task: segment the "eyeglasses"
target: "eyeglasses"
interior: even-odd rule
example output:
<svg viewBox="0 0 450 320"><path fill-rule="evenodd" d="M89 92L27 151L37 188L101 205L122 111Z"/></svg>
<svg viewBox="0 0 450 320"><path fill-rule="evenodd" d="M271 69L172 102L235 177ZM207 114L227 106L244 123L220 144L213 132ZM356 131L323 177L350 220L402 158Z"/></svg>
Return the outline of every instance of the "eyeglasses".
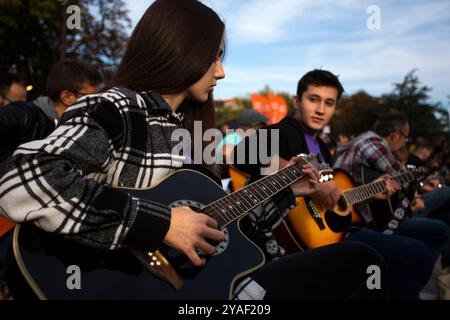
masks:
<svg viewBox="0 0 450 320"><path fill-rule="evenodd" d="M405 141L406 144L409 140L408 134L407 136L404 132L403 133L400 129L399 132L403 137L404 137Z"/></svg>
<svg viewBox="0 0 450 320"><path fill-rule="evenodd" d="M86 93L83 93L75 91L68 91L74 95L79 96L77 97L81 97L87 95Z"/></svg>

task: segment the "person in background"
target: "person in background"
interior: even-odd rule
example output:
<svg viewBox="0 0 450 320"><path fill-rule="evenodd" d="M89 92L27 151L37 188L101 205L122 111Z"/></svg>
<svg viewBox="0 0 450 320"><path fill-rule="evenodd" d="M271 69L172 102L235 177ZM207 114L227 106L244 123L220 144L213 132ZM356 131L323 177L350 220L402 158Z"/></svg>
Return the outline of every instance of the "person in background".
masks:
<svg viewBox="0 0 450 320"><path fill-rule="evenodd" d="M231 162L230 157L234 147L246 136L254 133L266 124L268 120L268 118L254 109L246 109L240 113L239 118L237 119L239 127L233 133L228 133L219 143L216 148L216 159L219 164L221 160L225 164L230 164Z"/></svg>
<svg viewBox="0 0 450 320"><path fill-rule="evenodd" d="M55 64L52 68L47 78L46 87L47 96L41 96L32 102L17 101L11 103L5 107L0 109L0 162L11 156L14 151L19 145L30 141L44 139L55 129L59 119L64 111L77 100L86 95L96 93L100 90L103 80L101 73L94 67L78 61L72 60L65 60Z"/></svg>
<svg viewBox="0 0 450 320"><path fill-rule="evenodd" d="M54 130L63 112L79 98L89 94L97 93L100 89L103 79L99 71L95 67L76 61L70 60L66 60L57 63L53 66L47 78L46 89L48 96L41 96L32 102L16 101L11 102L5 107L0 109L0 169L3 163L11 156L16 148L20 145L31 141L44 139ZM4 266L8 247L11 240L12 230L0 236L0 286L3 286L4 297L8 297L8 291L6 288L6 281L3 274ZM12 92L21 91L17 87L20 85L16 83L11 86ZM5 222L0 220L0 224Z"/></svg>
<svg viewBox="0 0 450 320"><path fill-rule="evenodd" d="M433 147L429 141L424 138L420 137L415 138L414 147L414 151L410 152L408 156L407 163L413 165L417 167L427 167L427 162L429 159L433 151Z"/></svg>
<svg viewBox="0 0 450 320"><path fill-rule="evenodd" d="M321 154L322 158L332 166L333 160L326 143L321 138L320 134L333 118L339 100L344 90L337 76L326 70L312 70L304 75L299 81L297 87L297 95L294 100L295 111L280 122L262 129L273 130L279 130L279 156L283 159L288 159L294 155L313 153ZM368 245L376 250L382 255L388 266L389 288L391 299L418 299L420 290L424 287L430 276L433 265L433 257L428 247L422 242L412 238L398 235L386 235L376 230L355 227L349 229L344 243L357 241ZM272 206L264 206L264 210L255 210L242 220L242 227L246 232L247 236L260 246L265 253L268 259L276 259L285 254L285 250L278 243L275 230L289 211ZM264 143L259 130L256 134L256 140L246 136L234 150L233 160L236 168L251 175L254 180L260 178L260 169L263 165L260 160L255 164L251 164L248 160L251 141L259 147ZM378 195L381 199L394 193L397 189L388 175L379 179L386 182L387 193ZM245 163L238 163L239 155L242 151L241 157L246 159ZM270 150L272 144L268 141L266 150Z"/></svg>
<svg viewBox="0 0 450 320"><path fill-rule="evenodd" d="M27 93L25 88L21 81L17 77L7 74L0 77L0 107L3 107L7 105L12 102L19 101L26 101L27 97Z"/></svg>
<svg viewBox="0 0 450 320"><path fill-rule="evenodd" d="M396 159L393 153L405 147L408 141L410 133L410 125L406 116L397 112L381 115L374 125L373 129L361 134L346 145L338 148L338 157L334 166L348 171L355 179L358 185L362 183L361 172L365 166L382 173L397 174L406 170L405 166ZM449 263L450 231L448 226L450 219L450 189L440 188L428 193L413 201L416 207L416 212L421 212L420 217L416 214L401 221L393 233L417 239L425 243L433 253L434 261L438 261L438 257L442 254L442 267L446 268ZM371 218L366 211L365 217ZM382 229L387 226L377 226ZM361 206L362 212L366 209Z"/></svg>

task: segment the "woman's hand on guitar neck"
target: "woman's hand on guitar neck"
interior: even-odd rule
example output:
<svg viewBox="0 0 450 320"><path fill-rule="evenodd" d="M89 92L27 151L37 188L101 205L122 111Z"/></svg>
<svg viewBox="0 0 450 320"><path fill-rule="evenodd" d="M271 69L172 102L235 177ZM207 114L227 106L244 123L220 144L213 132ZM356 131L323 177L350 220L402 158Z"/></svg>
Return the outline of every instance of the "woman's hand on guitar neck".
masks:
<svg viewBox="0 0 450 320"><path fill-rule="evenodd" d="M165 238L164 242L171 247L185 254L195 266L201 266L205 264L205 259L200 258L196 250L197 248L206 254L211 255L215 252L215 247L208 243L205 239L210 239L218 242L225 240L224 232L217 229L218 223L212 218L202 213L196 213L188 207L179 207L175 208L172 208L170 226Z"/></svg>

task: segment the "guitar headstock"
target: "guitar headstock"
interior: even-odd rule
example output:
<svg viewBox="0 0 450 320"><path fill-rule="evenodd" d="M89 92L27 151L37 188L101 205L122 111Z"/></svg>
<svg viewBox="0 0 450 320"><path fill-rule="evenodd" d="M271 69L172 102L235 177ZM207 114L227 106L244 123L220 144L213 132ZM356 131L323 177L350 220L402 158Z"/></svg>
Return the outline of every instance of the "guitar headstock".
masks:
<svg viewBox="0 0 450 320"><path fill-rule="evenodd" d="M302 157L305 163L303 164L310 164L314 166L318 172L320 176L319 178L319 182L324 182L331 181L333 178L333 170L327 163L323 161L322 156L319 154L300 154L300 155L297 156Z"/></svg>
<svg viewBox="0 0 450 320"><path fill-rule="evenodd" d="M417 167L413 165L407 165L407 168L408 172L412 174L415 180L420 181L426 178L429 172L429 169L424 167Z"/></svg>

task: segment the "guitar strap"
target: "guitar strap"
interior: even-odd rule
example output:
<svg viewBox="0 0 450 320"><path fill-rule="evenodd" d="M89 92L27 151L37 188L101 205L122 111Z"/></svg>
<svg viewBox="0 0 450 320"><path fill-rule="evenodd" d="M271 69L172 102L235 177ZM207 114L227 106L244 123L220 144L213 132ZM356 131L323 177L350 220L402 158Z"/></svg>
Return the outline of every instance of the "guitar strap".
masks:
<svg viewBox="0 0 450 320"><path fill-rule="evenodd" d="M383 230L383 234L390 235L394 234L403 220L404 220L407 214L410 210L410 201L404 193L403 191L399 191L398 197L400 198L399 204L395 210L391 210L391 214L388 221L387 227ZM391 201L389 200L390 207L392 208L391 205Z"/></svg>
<svg viewBox="0 0 450 320"><path fill-rule="evenodd" d="M403 185L401 190L396 194L399 200L396 208L393 208L391 199L387 200L389 204L390 212L389 218L386 220L388 221L386 226L378 226L383 229L382 233L387 235L391 235L395 233L398 228L407 215L410 215L411 211L410 206L411 202L406 194L412 191L407 192L406 190L410 187L414 191L416 186L411 181L408 185ZM361 175L363 183L365 183L365 175L364 171L365 169L364 165L361 169ZM411 193L414 194L414 192Z"/></svg>

